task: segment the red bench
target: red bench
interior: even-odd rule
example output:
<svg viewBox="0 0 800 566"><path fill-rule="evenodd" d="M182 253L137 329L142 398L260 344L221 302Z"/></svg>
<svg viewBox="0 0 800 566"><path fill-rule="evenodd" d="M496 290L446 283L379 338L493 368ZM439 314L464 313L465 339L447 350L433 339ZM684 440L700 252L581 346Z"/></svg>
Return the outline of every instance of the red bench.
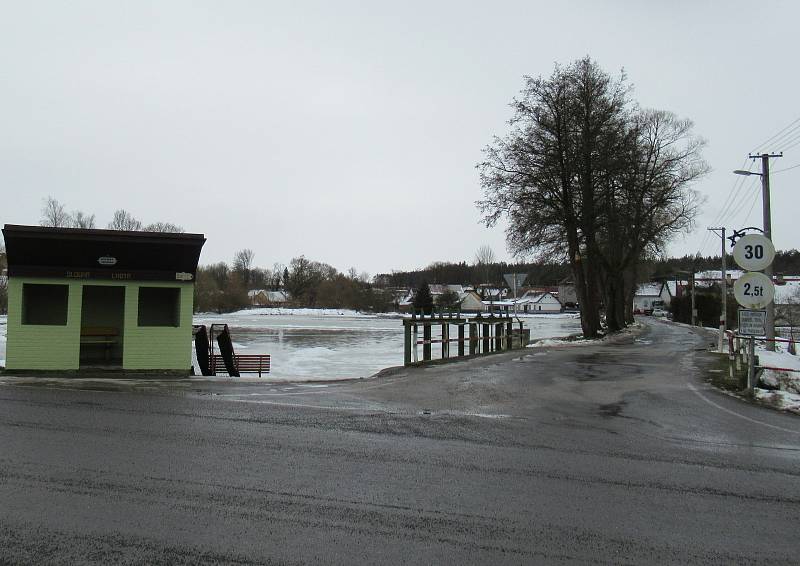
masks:
<svg viewBox="0 0 800 566"><path fill-rule="evenodd" d="M258 373L259 377L264 373L269 373L271 360L269 354L244 355L234 354L234 365L240 373ZM210 367L212 375L216 375L219 372L227 373L223 357L217 354L210 356Z"/></svg>

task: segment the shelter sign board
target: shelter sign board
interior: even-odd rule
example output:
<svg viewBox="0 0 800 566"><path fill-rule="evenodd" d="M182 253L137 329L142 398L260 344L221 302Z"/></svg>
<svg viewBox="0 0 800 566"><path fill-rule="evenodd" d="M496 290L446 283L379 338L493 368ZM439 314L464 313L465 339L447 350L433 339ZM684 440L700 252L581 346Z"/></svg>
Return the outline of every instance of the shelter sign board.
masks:
<svg viewBox="0 0 800 566"><path fill-rule="evenodd" d="M738 312L738 333L742 335L755 336L762 336L766 335L766 310L758 310L740 309Z"/></svg>

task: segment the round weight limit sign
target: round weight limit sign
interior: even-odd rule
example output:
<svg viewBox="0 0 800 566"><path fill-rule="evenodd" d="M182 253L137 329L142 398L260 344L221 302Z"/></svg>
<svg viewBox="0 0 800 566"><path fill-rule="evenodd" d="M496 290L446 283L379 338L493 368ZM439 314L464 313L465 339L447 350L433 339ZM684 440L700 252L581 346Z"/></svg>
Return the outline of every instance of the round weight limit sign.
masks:
<svg viewBox="0 0 800 566"><path fill-rule="evenodd" d="M771 264L775 255L775 249L770 239L763 235L759 234L750 234L740 238L736 243L733 249L733 257L737 264L743 269L749 271L758 271L762 270Z"/></svg>
<svg viewBox="0 0 800 566"><path fill-rule="evenodd" d="M764 274L757 272L748 272L735 281L734 286L734 295L738 303L742 306L748 309L760 309L764 308L771 303L774 297L774 286L770 279Z"/></svg>

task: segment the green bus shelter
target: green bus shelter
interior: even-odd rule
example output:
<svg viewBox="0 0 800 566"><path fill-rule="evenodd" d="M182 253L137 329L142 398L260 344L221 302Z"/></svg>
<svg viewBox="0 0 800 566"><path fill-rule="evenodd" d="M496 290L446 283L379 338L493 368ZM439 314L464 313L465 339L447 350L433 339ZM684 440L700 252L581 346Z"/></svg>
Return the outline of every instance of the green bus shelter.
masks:
<svg viewBox="0 0 800 566"><path fill-rule="evenodd" d="M8 264L8 302L6 370L71 372L92 371L153 372L188 375L191 365L193 289L200 253L205 240L203 234L141 232L7 225L3 228Z"/></svg>

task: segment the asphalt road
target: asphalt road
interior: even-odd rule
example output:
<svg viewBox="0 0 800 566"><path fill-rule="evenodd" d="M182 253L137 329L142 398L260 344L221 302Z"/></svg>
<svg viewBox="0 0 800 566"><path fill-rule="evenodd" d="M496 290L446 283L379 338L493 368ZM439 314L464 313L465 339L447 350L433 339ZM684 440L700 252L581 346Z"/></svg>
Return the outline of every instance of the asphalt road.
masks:
<svg viewBox="0 0 800 566"><path fill-rule="evenodd" d="M246 564L313 563L358 564L706 563L725 564L800 563L800 418L744 403L710 389L704 380L714 356L705 351L710 341L685 328L652 321L642 335L605 344L529 350L441 366L401 371L385 378L323 386L192 382L171 387L155 384L113 387L49 382L35 387L8 378L0 381L0 563Z"/></svg>

